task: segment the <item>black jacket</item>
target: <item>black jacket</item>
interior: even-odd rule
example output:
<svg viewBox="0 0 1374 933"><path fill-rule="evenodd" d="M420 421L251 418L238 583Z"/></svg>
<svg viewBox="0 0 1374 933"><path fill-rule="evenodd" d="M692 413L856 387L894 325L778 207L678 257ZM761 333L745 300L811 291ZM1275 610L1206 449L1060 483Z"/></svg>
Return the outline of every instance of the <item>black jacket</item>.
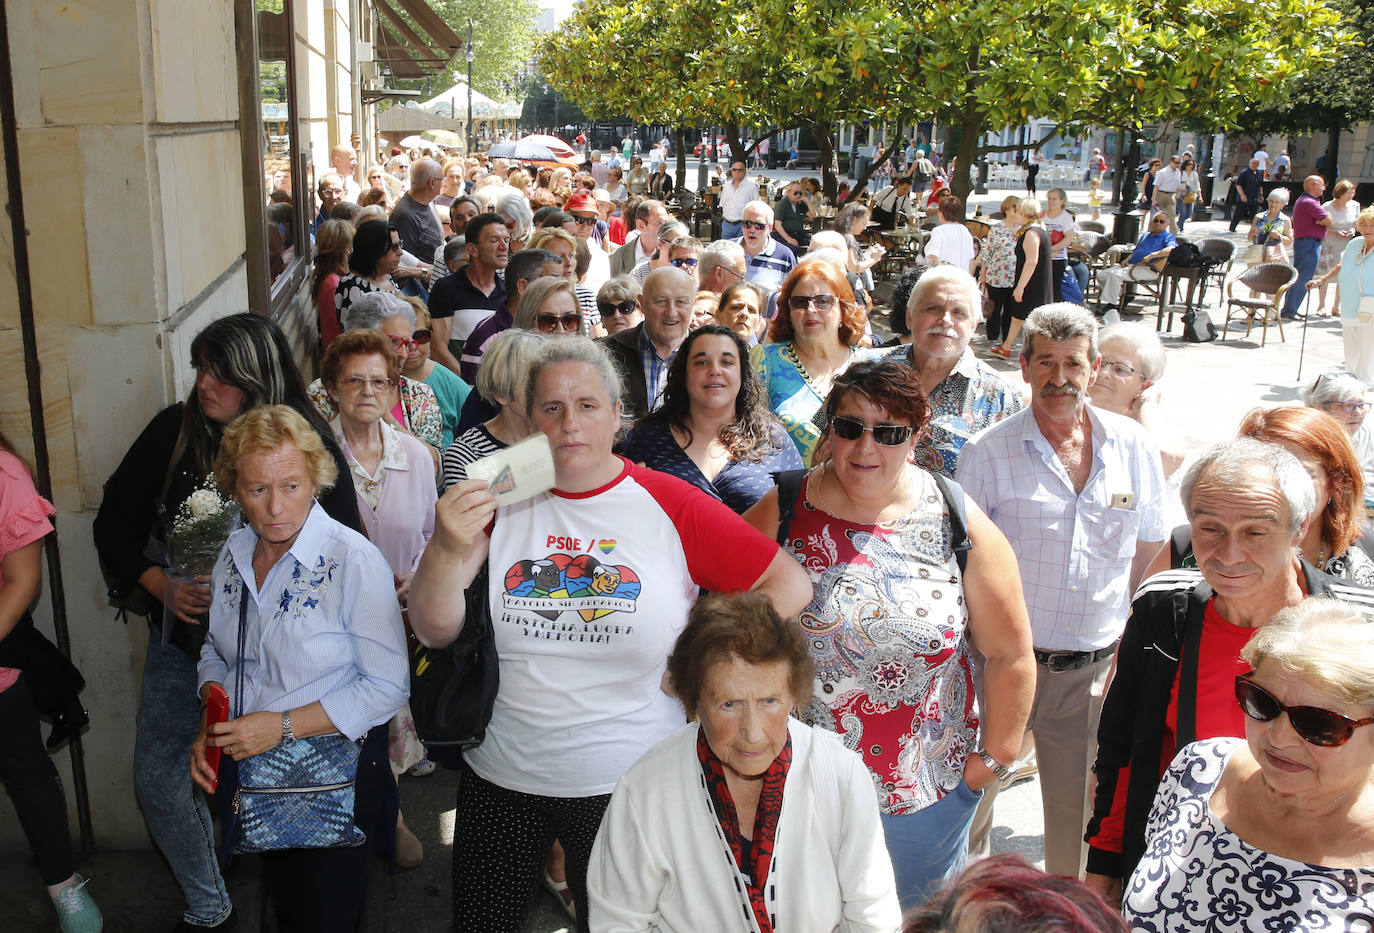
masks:
<svg viewBox="0 0 1374 933"><path fill-rule="evenodd" d="M624 391L622 402L622 417L625 422L633 424L649 411L646 380L639 347L639 336L644 326L642 322L632 328L601 338L600 342L607 348L612 360L621 372Z"/></svg>
<svg viewBox="0 0 1374 933"><path fill-rule="evenodd" d="M1196 740L1197 657L1205 608L1214 591L1196 569L1164 570L1148 580L1137 590L1116 658L1116 669L1101 709L1096 765L1097 786L1093 812L1084 837L1089 846L1087 872L1117 878L1128 879L1144 852L1146 827L1162 773L1175 752ZM1333 596L1374 612L1374 591L1329 576L1302 562L1307 590L1312 596ZM1112 812L1122 773L1128 769L1124 813L1120 851L1105 836L1102 823ZM1176 674L1179 679L1176 745L1168 760L1162 760L1165 721Z"/></svg>

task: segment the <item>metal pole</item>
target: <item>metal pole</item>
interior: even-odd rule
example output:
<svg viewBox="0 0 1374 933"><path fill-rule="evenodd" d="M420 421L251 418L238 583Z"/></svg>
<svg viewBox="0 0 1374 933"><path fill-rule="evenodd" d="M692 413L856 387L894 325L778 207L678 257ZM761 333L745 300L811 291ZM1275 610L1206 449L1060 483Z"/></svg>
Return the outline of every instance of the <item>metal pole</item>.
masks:
<svg viewBox="0 0 1374 933"><path fill-rule="evenodd" d="M470 16L467 21L467 43L465 53L467 65L467 114L466 125L467 153L471 156L473 145L472 120L472 66L475 56L473 45L473 23Z"/></svg>

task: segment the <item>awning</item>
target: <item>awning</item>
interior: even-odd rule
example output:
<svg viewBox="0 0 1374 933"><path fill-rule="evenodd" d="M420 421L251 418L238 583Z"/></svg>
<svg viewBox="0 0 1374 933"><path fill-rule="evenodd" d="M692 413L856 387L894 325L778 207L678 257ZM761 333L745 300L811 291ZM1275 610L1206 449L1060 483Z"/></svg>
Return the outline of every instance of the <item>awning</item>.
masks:
<svg viewBox="0 0 1374 933"><path fill-rule="evenodd" d="M422 0L395 0L416 25L408 21L386 0L372 0L380 16L373 49L378 60L388 63L396 78L421 78L444 70L464 47L463 40Z"/></svg>

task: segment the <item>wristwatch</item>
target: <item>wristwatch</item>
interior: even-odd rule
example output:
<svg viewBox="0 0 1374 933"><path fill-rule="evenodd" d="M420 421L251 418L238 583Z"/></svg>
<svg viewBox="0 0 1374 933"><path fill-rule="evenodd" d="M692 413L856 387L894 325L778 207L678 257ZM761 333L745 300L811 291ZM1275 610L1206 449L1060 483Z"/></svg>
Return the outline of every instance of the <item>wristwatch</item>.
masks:
<svg viewBox="0 0 1374 933"><path fill-rule="evenodd" d="M282 712L282 725L281 744L288 747L295 743L296 739L291 724L289 711Z"/></svg>
<svg viewBox="0 0 1374 933"><path fill-rule="evenodd" d="M1007 780L1012 773L1011 769L1001 764L985 749L980 748L977 752L978 756L999 781Z"/></svg>

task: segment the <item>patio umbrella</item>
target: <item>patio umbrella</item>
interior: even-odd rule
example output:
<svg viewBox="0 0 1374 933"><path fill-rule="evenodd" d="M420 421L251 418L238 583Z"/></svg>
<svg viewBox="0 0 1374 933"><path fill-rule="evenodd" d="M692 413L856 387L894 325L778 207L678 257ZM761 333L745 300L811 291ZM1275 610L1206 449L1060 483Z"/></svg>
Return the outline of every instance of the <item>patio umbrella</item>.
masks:
<svg viewBox="0 0 1374 933"><path fill-rule="evenodd" d="M427 140L421 136L412 134L400 140L397 145L405 149L420 148L426 144Z"/></svg>
<svg viewBox="0 0 1374 933"><path fill-rule="evenodd" d="M573 165L579 164L577 153L567 143L556 137L539 134L533 134L513 142L497 143L488 150L488 156L494 158L506 158L529 162L546 162Z"/></svg>
<svg viewBox="0 0 1374 933"><path fill-rule="evenodd" d="M422 138L445 148L462 148L464 140L458 133L452 131L440 129L425 130L421 135Z"/></svg>

